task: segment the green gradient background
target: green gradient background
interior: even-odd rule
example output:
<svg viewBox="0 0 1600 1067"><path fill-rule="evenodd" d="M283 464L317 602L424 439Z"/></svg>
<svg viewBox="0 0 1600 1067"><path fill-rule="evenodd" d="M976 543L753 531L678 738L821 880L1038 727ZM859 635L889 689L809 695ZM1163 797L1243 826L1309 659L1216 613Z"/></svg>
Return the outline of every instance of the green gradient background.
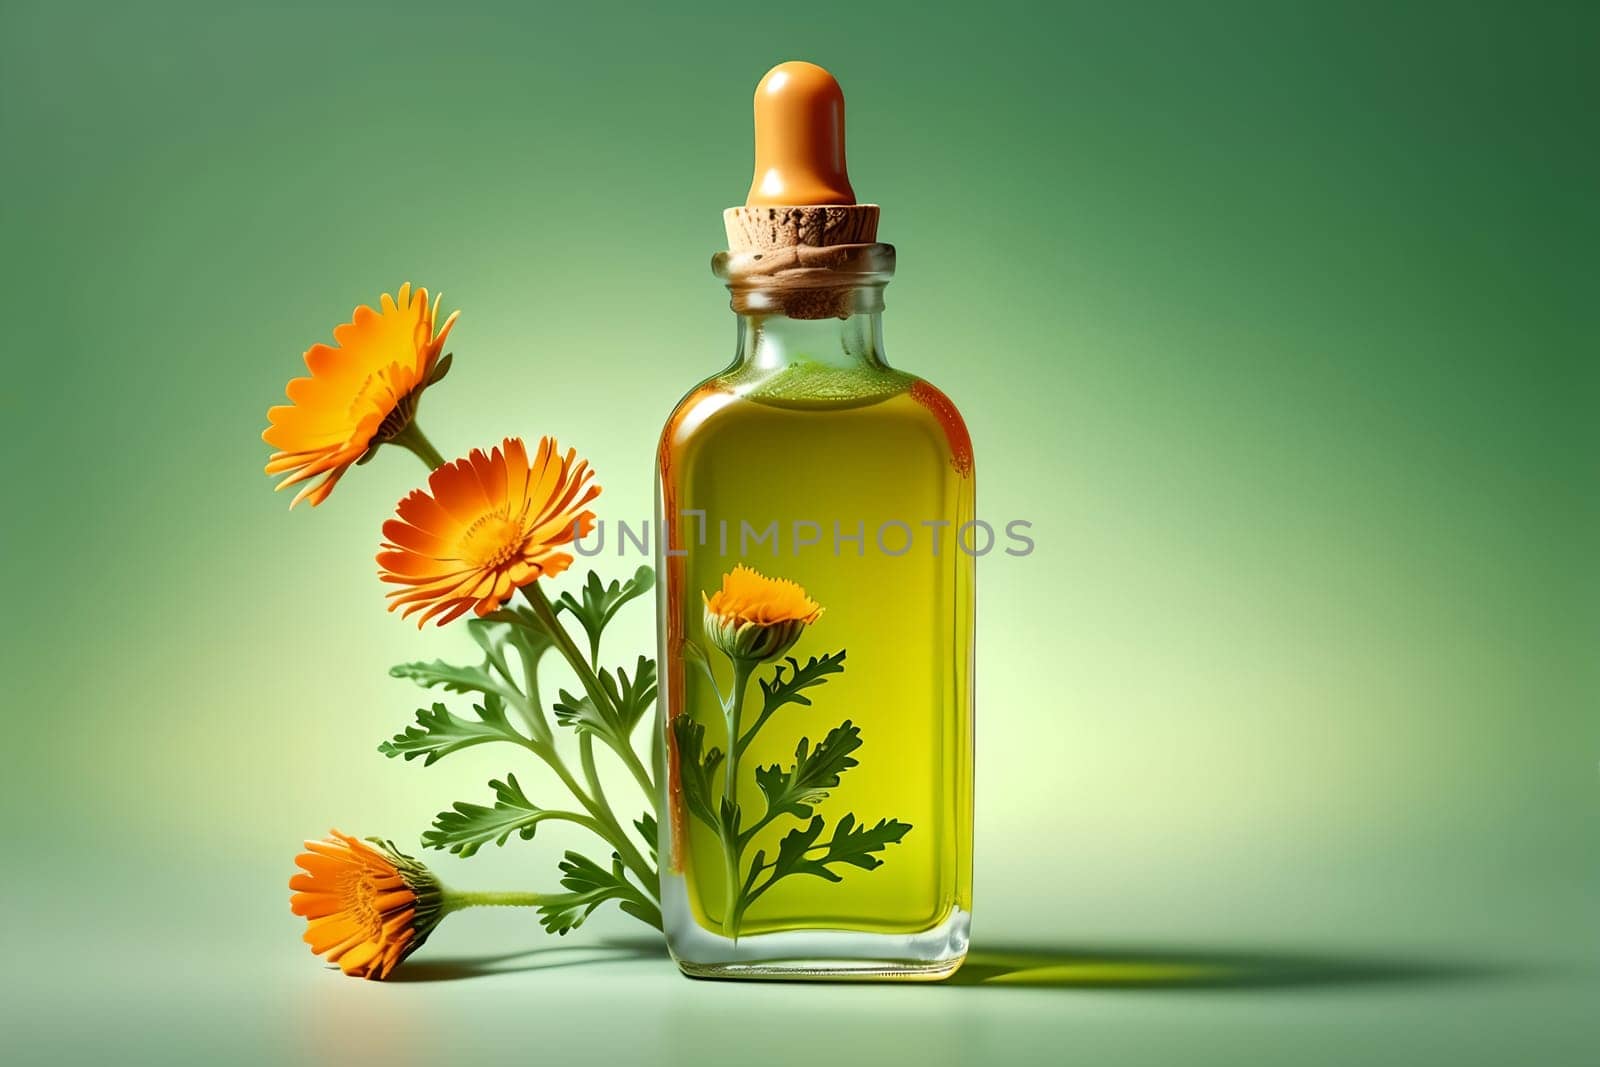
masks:
<svg viewBox="0 0 1600 1067"><path fill-rule="evenodd" d="M114 11L8 0L0 10L0 151L4 161L5 387L5 1036L10 1061L557 1060L588 1043L603 1062L834 1061L1580 1062L1595 1046L1597 710L1597 159L1594 129L1600 23L1585 5L1090 4L639 10L527 5L142 5ZM447 454L516 434L556 433L595 461L608 518L647 515L654 435L678 395L730 354L732 325L706 261L749 177L749 92L765 67L784 58L813 58L838 72L849 96L853 179L901 251L885 324L891 361L938 382L964 409L978 449L981 514L1034 521L1038 552L980 566L977 949L1083 960L1141 951L1177 961L1256 953L1239 989L1156 981L919 989L690 984L664 961L600 948L632 927L608 915L546 954L500 959L483 978L456 961L548 947L530 915L477 911L453 918L408 969L425 983L370 987L323 972L299 944L284 885L298 840L330 825L412 841L436 810L516 764L480 749L425 771L373 751L417 703L388 664L464 651L464 634L418 631L385 614L372 560L381 519L421 473L409 455L387 451L313 513L270 493L258 431L307 344L403 279L438 288L462 311L453 376L425 401L425 426ZM563 838L435 866L464 888L547 884ZM650 640L648 611L619 623L614 655Z"/></svg>

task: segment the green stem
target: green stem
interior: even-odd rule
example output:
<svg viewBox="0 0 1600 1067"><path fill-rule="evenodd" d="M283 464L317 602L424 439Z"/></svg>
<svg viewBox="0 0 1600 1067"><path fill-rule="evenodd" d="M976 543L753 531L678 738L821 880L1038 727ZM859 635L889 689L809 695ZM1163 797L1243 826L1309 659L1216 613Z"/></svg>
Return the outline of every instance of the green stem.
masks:
<svg viewBox="0 0 1600 1067"><path fill-rule="evenodd" d="M535 907L555 902L562 902L569 894L544 894L529 892L474 892L443 890L442 911L446 914L469 907L490 906Z"/></svg>
<svg viewBox="0 0 1600 1067"><path fill-rule="evenodd" d="M579 738L581 764L590 792L598 803L610 810L610 804L599 778L593 750L593 736L584 732Z"/></svg>
<svg viewBox="0 0 1600 1067"><path fill-rule="evenodd" d="M536 582L523 587L522 591L534 610L535 614L549 631L562 654L574 671L589 698L598 707L610 708L614 715L619 714L586 658L556 617L553 606ZM614 745L608 739L608 744L629 769L659 819L661 815L656 789L637 755L626 741Z"/></svg>
<svg viewBox="0 0 1600 1067"><path fill-rule="evenodd" d="M612 746L632 774L659 818L660 810L655 791L654 780L630 745L625 743L620 747ZM598 779L593 768L592 735L584 734L581 742L584 746L585 769L591 788L604 804L605 800ZM587 664L591 675L599 671L599 633L590 636ZM552 606L548 625L558 625Z"/></svg>
<svg viewBox="0 0 1600 1067"><path fill-rule="evenodd" d="M660 877L655 868L650 865L638 851L625 831L613 817L610 822L614 836L613 843L625 865L634 873L651 897L659 899L660 891L659 887Z"/></svg>
<svg viewBox="0 0 1600 1067"><path fill-rule="evenodd" d="M699 667L707 680L718 702L725 708L727 699L722 692L714 671L705 653L696 642L686 639L682 645L682 656L685 662L691 663Z"/></svg>
<svg viewBox="0 0 1600 1067"><path fill-rule="evenodd" d="M756 665L746 660L734 659L732 690L725 708L728 743L723 794L723 812L736 812L738 793L738 776L740 721L746 690ZM718 831L722 841L726 897L724 931L727 936L737 939L739 921L742 914L739 869L743 843L737 824L729 825L729 818L719 819Z"/></svg>
<svg viewBox="0 0 1600 1067"><path fill-rule="evenodd" d="M739 739L733 750L740 756L753 740L756 734L771 716L773 709L764 705L762 710L757 719Z"/></svg>
<svg viewBox="0 0 1600 1067"><path fill-rule="evenodd" d="M412 452L420 458L431 472L447 462L422 431L417 421L413 419L401 432L389 439L388 443L398 445Z"/></svg>
<svg viewBox="0 0 1600 1067"><path fill-rule="evenodd" d="M588 752L584 772L595 795L590 795L573 775L555 746L555 737L541 737L525 744L533 753L546 762L568 791L595 818L594 832L613 849L653 894L661 892L661 875L647 862L614 815L592 767L592 756ZM538 599L525 587L524 591L534 606L534 613L538 614L538 603L545 598L540 592ZM555 624L552 637L559 633L566 634L552 613L546 625Z"/></svg>
<svg viewBox="0 0 1600 1067"><path fill-rule="evenodd" d="M743 748L738 743L743 703L749 680L754 671L755 665L745 660L734 660L732 691L724 709L728 741L725 765L724 800L730 805L737 802L737 775L739 756Z"/></svg>
<svg viewBox="0 0 1600 1067"><path fill-rule="evenodd" d="M467 908L485 906L534 907L549 905L573 906L608 898L600 893L558 893L550 894L527 892L465 892L445 889L443 893L441 912L445 915ZM659 909L654 901L645 897L635 887L628 885L628 897L636 905L645 921L660 931L663 927Z"/></svg>
<svg viewBox="0 0 1600 1067"><path fill-rule="evenodd" d="M599 836L613 847L622 859L652 894L658 893L659 876L638 851L611 811L608 805L591 797L579 784L553 747L537 746L535 750L556 773L564 785L594 817L595 825L589 826Z"/></svg>
<svg viewBox="0 0 1600 1067"><path fill-rule="evenodd" d="M635 891L633 897L643 913L642 919L659 931L665 930L660 910L655 901L647 898Z"/></svg>
<svg viewBox="0 0 1600 1067"><path fill-rule="evenodd" d="M776 870L762 884L752 889L748 886L740 901L735 914L735 922L740 921L747 908L752 904L768 889L777 881ZM751 882L753 886L756 872L752 872Z"/></svg>
<svg viewBox="0 0 1600 1067"><path fill-rule="evenodd" d="M733 912L733 924L736 930L741 923L744 913L760 894L761 890L750 893L747 886L745 892L741 893L738 903Z"/></svg>
<svg viewBox="0 0 1600 1067"><path fill-rule="evenodd" d="M529 653L522 643L517 643L517 654L522 665L523 683L520 692L524 695L521 701L524 706L519 708L527 721L530 731L537 739L547 742L552 742L551 730L543 712L543 705L538 683L538 655ZM512 691L518 691L519 687L508 678Z"/></svg>
<svg viewBox="0 0 1600 1067"><path fill-rule="evenodd" d="M604 839L610 841L610 832L600 821L592 817L576 812L561 810L546 810L543 814L543 818L570 822L585 827Z"/></svg>
<svg viewBox="0 0 1600 1067"><path fill-rule="evenodd" d="M630 746L625 746L618 752L624 763L629 769L651 806L652 810L656 811L659 819L659 804L655 788L649 774L636 754Z"/></svg>
<svg viewBox="0 0 1600 1067"><path fill-rule="evenodd" d="M781 813L769 810L763 817L754 824L740 833L738 839L739 847L742 851L757 834L773 821Z"/></svg>

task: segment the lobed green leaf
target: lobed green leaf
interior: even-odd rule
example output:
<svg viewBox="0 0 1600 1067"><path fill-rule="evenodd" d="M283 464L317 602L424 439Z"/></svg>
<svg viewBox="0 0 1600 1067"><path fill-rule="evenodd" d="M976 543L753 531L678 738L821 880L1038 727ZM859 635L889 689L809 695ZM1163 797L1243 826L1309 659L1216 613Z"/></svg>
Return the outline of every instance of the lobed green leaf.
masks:
<svg viewBox="0 0 1600 1067"><path fill-rule="evenodd" d="M558 723L595 735L614 744L626 744L646 712L653 707L658 691L655 661L640 655L632 677L621 667L613 673L601 670L596 675L608 699L609 706L600 707L587 695L577 696L562 689L553 710Z"/></svg>
<svg viewBox="0 0 1600 1067"><path fill-rule="evenodd" d="M704 749L705 726L695 722L686 712L674 718L672 726L677 752L679 780L685 803L691 813L709 826L720 831L719 812L719 791L715 784L716 773L724 758L724 754L719 748Z"/></svg>
<svg viewBox="0 0 1600 1067"><path fill-rule="evenodd" d="M487 618L469 620L466 625L467 632L484 653L483 663L475 666L459 666L441 661L407 663L392 667L389 672L392 677L408 679L425 688L442 688L450 692L469 694L494 694L512 705L525 708L538 705L537 671L540 659L555 646L554 639L529 609L504 608ZM521 679L515 674L507 651L515 651L521 663Z"/></svg>
<svg viewBox="0 0 1600 1067"><path fill-rule="evenodd" d="M786 657L786 664L776 665L771 680L761 680L759 684L763 694L763 718L788 703L810 706L813 701L803 692L826 681L827 676L844 672L845 649L835 653L812 657L802 666L795 657Z"/></svg>
<svg viewBox="0 0 1600 1067"><path fill-rule="evenodd" d="M882 819L871 827L857 823L853 814L847 814L840 819L828 841L817 844L824 826L823 816L814 816L806 826L792 830L780 841L768 885L784 877L796 874L808 874L833 882L842 881L842 875L829 868L836 863L871 871L882 865L883 860L877 855L890 845L899 843L911 828L910 824L891 819ZM822 850L822 856L811 856L818 850Z"/></svg>
<svg viewBox="0 0 1600 1067"><path fill-rule="evenodd" d="M526 745L529 741L508 722L504 700L494 691L484 694L483 703L472 706L478 721L471 721L452 714L443 703L435 702L431 707L416 710L416 723L378 746L380 753L392 758L398 756L409 761L421 756L426 767L449 754L484 743L503 741Z"/></svg>
<svg viewBox="0 0 1600 1067"><path fill-rule="evenodd" d="M649 566L640 566L632 577L624 583L614 580L605 585L595 571L589 571L579 599L568 590L556 600L556 612L566 611L577 619L588 637L592 656L598 648L602 631L623 605L651 590L654 584L654 573Z"/></svg>
<svg viewBox="0 0 1600 1067"><path fill-rule="evenodd" d="M762 821L763 825L779 814L788 814L803 819L811 818L814 805L826 798L830 789L838 785L842 774L859 764L851 754L861 746L860 730L850 719L831 730L814 749L809 747L809 740L803 737L797 746L795 763L786 771L777 764L756 768L755 777L766 801L767 811Z"/></svg>
<svg viewBox="0 0 1600 1067"><path fill-rule="evenodd" d="M567 851L559 865L562 876L559 883L570 892L571 896L541 905L538 910L541 923L548 932L563 935L580 926L595 909L608 900L617 899L625 912L658 928L662 925L659 910L643 899L628 880L621 860L613 853L611 871L575 851Z"/></svg>
<svg viewBox="0 0 1600 1067"><path fill-rule="evenodd" d="M658 863L658 824L653 814L647 812L632 823L647 845L650 859L652 863Z"/></svg>
<svg viewBox="0 0 1600 1067"><path fill-rule="evenodd" d="M549 816L549 812L536 806L527 798L513 774L507 774L505 781L493 780L489 783L495 794L495 803L491 806L456 801L451 810L435 815L433 827L421 836L424 847L450 851L464 858L474 855L482 846L491 842L502 847L514 832L524 841L532 838L540 821Z"/></svg>
<svg viewBox="0 0 1600 1067"><path fill-rule="evenodd" d="M457 666L438 660L429 663L418 662L396 665L389 670L391 677L408 679L425 688L442 688L450 692L467 694L476 693L494 693L507 700L514 700L520 698L520 693L503 681L490 674L486 666Z"/></svg>
<svg viewBox="0 0 1600 1067"><path fill-rule="evenodd" d="M787 704L811 706L812 700L804 691L824 683L830 676L844 672L845 649L835 653L812 657L803 665L794 657L786 657L786 663L775 666L771 679L758 680L763 696L762 707L755 720L739 739L738 750L741 754L772 715Z"/></svg>

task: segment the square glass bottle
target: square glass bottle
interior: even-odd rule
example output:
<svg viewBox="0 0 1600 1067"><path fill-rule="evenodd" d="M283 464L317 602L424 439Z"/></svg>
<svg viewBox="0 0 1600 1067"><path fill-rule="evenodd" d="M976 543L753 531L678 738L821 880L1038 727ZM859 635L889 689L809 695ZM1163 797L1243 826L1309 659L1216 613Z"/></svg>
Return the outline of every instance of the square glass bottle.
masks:
<svg viewBox="0 0 1600 1067"><path fill-rule="evenodd" d="M974 517L973 456L966 428L953 404L936 387L888 366L882 351L882 292L893 270L894 249L875 242L830 246L807 266L774 264L771 252L728 252L716 257L739 320L735 363L687 394L666 424L658 455L662 745L667 786L660 844L663 913L670 950L686 974L719 977L940 979L954 972L966 955L971 904L973 560L959 538Z"/></svg>

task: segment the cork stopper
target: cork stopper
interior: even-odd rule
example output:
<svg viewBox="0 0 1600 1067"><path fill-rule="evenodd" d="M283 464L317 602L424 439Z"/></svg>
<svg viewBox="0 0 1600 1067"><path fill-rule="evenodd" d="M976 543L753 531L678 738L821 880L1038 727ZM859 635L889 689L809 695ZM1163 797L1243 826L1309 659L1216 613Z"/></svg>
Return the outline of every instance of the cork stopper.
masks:
<svg viewBox="0 0 1600 1067"><path fill-rule="evenodd" d="M718 273L730 281L737 309L779 312L798 318L842 317L863 309L860 288L871 275L880 288L884 263L892 273L893 249L876 243L880 207L857 203L847 172L844 132L844 97L837 81L824 68L805 62L785 62L771 69L757 87L754 100L755 168L746 204L723 211L729 251L718 258ZM747 291L761 288L761 297L752 300ZM824 248L839 254L817 255Z"/></svg>
<svg viewBox="0 0 1600 1067"><path fill-rule="evenodd" d="M722 213L730 251L768 251L804 245L814 247L853 244L870 244L876 241L879 216L879 205L853 205L765 206L750 205L728 208Z"/></svg>

